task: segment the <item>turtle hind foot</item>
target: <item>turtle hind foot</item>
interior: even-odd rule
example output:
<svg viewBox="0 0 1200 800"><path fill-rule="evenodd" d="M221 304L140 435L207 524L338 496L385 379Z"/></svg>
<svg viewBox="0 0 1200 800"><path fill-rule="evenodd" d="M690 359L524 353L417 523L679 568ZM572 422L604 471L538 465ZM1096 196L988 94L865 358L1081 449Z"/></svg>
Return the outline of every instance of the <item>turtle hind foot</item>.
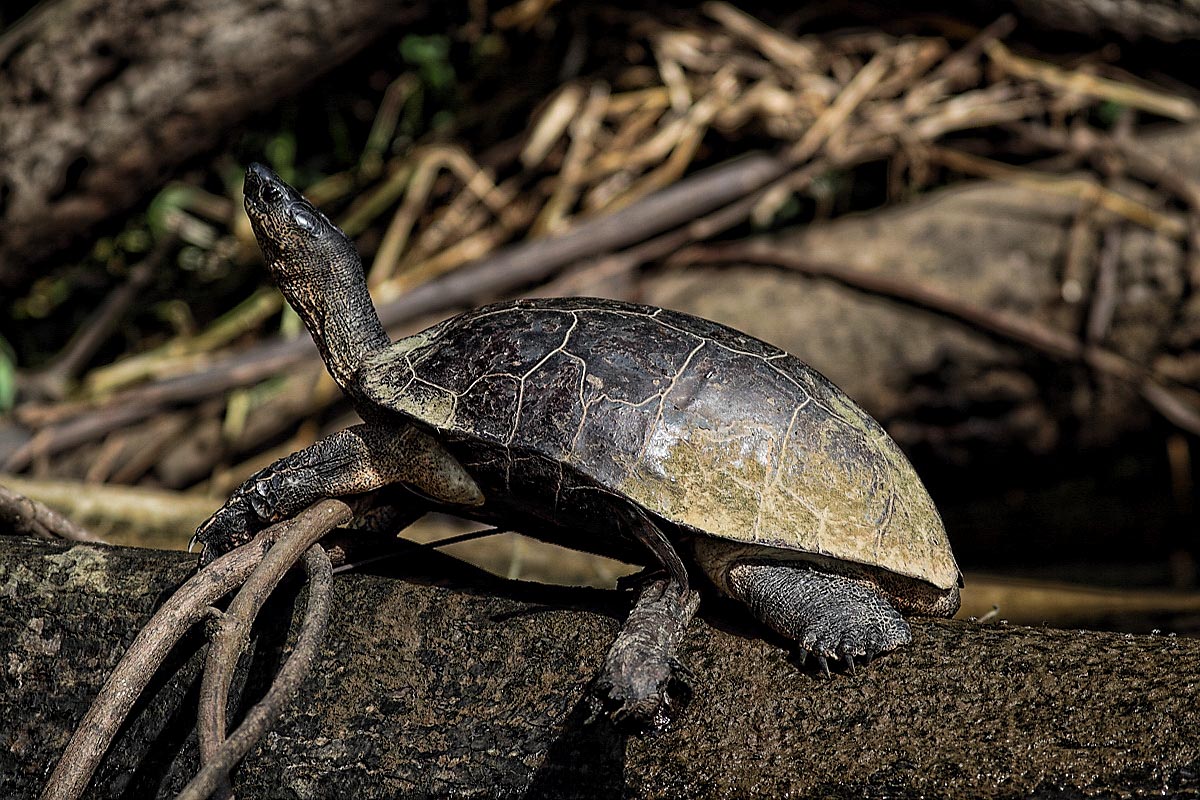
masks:
<svg viewBox="0 0 1200 800"><path fill-rule="evenodd" d="M603 668L593 687L593 715L605 713L618 730L641 734L662 732L690 698L689 672L676 655L676 649L698 605L698 594L691 590L681 590L677 583L665 578L645 584L634 607L606 656Z"/></svg>
<svg viewBox="0 0 1200 800"><path fill-rule="evenodd" d="M909 625L878 588L864 580L823 572L803 564L773 564L737 563L729 569L728 584L734 596L746 604L758 619L796 643L801 652L801 664L809 655L814 656L823 673L831 676L829 661L840 661L850 673L876 656L912 641Z"/></svg>

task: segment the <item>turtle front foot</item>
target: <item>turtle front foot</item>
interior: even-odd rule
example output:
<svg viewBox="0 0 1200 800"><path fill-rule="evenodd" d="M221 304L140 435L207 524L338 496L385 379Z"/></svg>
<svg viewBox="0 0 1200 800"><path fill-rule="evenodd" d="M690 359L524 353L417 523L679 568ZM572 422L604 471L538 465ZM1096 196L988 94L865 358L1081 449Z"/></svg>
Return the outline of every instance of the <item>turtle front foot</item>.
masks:
<svg viewBox="0 0 1200 800"><path fill-rule="evenodd" d="M314 492L305 489L305 481L314 482L310 470L296 469L294 463L306 455L306 451L299 451L275 462L251 476L234 491L224 505L198 527L192 539L192 546L198 543L202 545L200 565L205 565L224 553L250 541L259 531L299 511L316 499Z"/></svg>
<svg viewBox="0 0 1200 800"><path fill-rule="evenodd" d="M677 583L663 579L647 584L608 653L603 669L594 686L594 708L607 714L619 729L637 733L656 733L666 728L691 695L687 679L691 675L675 654L676 648L698 606L699 596L694 590L681 590Z"/></svg>
<svg viewBox="0 0 1200 800"><path fill-rule="evenodd" d="M250 541L256 533L265 526L265 522L255 511L240 489L219 509L196 529L189 546L189 550L197 544L201 544L200 566L203 567L224 553Z"/></svg>
<svg viewBox="0 0 1200 800"><path fill-rule="evenodd" d="M830 676L829 661L841 661L852 674L857 662L862 663L911 641L911 630L903 617L874 586L867 582L798 565L738 563L729 570L728 583L733 595L743 601L759 619L797 644L803 657L814 656L825 675Z"/></svg>

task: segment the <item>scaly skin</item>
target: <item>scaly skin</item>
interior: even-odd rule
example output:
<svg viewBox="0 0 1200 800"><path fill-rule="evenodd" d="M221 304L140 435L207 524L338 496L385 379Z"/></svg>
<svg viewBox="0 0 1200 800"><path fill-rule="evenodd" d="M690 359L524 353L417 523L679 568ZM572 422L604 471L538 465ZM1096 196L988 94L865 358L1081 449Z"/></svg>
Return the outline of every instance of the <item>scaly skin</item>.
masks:
<svg viewBox="0 0 1200 800"><path fill-rule="evenodd" d="M910 628L900 613L891 606L879 590L866 581L824 572L801 564L736 563L730 568L727 580L731 593L747 605L758 619L796 643L804 653L814 655L825 673L829 674L828 659L842 660L853 673L856 658L867 660L909 642L911 638Z"/></svg>
<svg viewBox="0 0 1200 800"><path fill-rule="evenodd" d="M687 671L676 655L676 650L699 604L699 595L693 590L683 589L671 579L659 579L643 584L636 602L608 653L601 673L595 684L596 707L608 711L619 728L641 731L663 730L669 723L675 710L688 698L690 690L685 681Z"/></svg>

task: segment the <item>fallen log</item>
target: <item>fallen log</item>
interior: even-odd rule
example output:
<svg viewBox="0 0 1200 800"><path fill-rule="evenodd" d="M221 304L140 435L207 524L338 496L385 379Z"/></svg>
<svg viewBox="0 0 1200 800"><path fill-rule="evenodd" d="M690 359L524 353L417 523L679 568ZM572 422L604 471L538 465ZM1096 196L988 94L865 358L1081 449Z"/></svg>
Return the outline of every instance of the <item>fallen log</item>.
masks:
<svg viewBox="0 0 1200 800"><path fill-rule="evenodd" d="M0 131L0 286L13 286L32 277L31 266L73 242L83 241L95 225L140 203L177 165L215 145L235 124L302 87L396 26L424 14L422 3L373 0L345 5L310 1L247 3L224 0L134 0L115 4L102 0L51 0L0 35L0 105L6 112Z"/></svg>
<svg viewBox="0 0 1200 800"><path fill-rule="evenodd" d="M721 602L710 602L684 642L683 655L695 673L693 699L673 728L655 739L625 738L602 721L589 723L586 692L629 600L615 593L520 584L468 573L431 554L406 562L406 580L375 576L340 576L335 582L330 637L295 705L234 775L239 796L556 797L878 796L1007 797L1200 792L1200 641L1166 636L1135 636L947 622L917 622L912 644L858 672L824 681ZM7 610L0 618L0 646L7 655L1 697L0 796L33 797L104 678L163 596L189 575L194 561L177 553L40 542L0 537L0 588ZM196 768L194 713L200 636L182 643L115 744L92 787L95 797L174 795ZM285 644L285 624L264 624L246 678L249 699L271 678ZM287 619L290 600L268 612ZM429 576L449 574L454 583L435 585Z"/></svg>

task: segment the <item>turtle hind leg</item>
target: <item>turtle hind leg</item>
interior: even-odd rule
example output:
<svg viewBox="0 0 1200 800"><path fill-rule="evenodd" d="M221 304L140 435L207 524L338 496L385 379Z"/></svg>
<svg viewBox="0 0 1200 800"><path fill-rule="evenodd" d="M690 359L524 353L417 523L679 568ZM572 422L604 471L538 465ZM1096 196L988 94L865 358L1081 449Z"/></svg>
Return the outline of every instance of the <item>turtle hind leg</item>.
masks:
<svg viewBox="0 0 1200 800"><path fill-rule="evenodd" d="M618 728L640 733L660 731L668 725L678 705L686 701L688 690L683 678L687 671L674 653L698 607L699 599L697 592L682 587L673 579L660 579L645 583L633 608L608 653L594 688L595 708L607 712Z"/></svg>
<svg viewBox="0 0 1200 800"><path fill-rule="evenodd" d="M729 567L726 583L731 594L746 604L758 619L796 643L805 653L816 656L823 669L828 673L827 659L840 659L852 672L856 659L869 659L907 643L912 639L908 623L877 588L867 581L821 571L802 564L770 564L738 562Z"/></svg>

